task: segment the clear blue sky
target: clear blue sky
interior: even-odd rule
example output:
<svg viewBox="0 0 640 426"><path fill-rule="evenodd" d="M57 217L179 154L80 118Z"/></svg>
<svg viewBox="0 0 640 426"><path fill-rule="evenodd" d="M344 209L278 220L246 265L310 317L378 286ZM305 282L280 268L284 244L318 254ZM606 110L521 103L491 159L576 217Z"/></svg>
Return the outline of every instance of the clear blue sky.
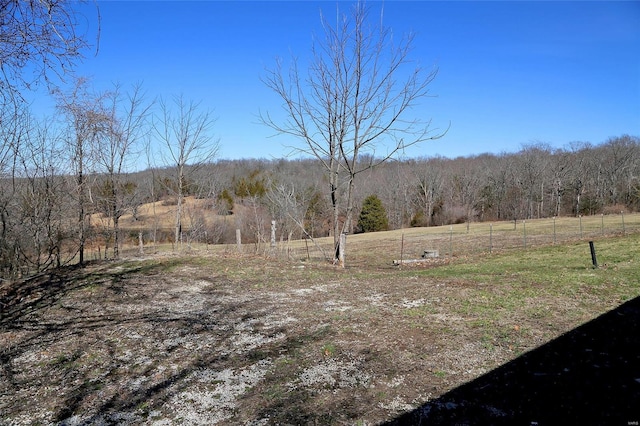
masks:
<svg viewBox="0 0 640 426"><path fill-rule="evenodd" d="M533 2L391 1L384 2L384 23L397 34L413 31L416 35L412 57L424 67L438 66L440 73L430 88L434 98L425 99L413 114L433 121L432 127L450 129L446 137L407 151L407 156L455 156L518 151L524 143L543 142L559 148L574 140L596 143L624 133L640 136L640 2L561 2L549 1ZM221 141L221 158L280 158L290 151L285 146L297 143L284 137L269 137L274 131L258 123L258 111L279 112L281 102L261 81L265 68L273 67L276 57L289 58L292 53L303 60L309 53L314 33L320 36L319 12L335 13L337 3L346 12L352 3L329 1L236 1L161 2L98 1L102 22L98 56L89 55L77 72L92 77L96 88L106 88L115 80L127 85L141 80L150 97L180 95L202 103L201 107L213 110L218 119L214 131ZM370 2L375 19L383 3ZM87 15L91 18L93 5L89 2Z"/></svg>

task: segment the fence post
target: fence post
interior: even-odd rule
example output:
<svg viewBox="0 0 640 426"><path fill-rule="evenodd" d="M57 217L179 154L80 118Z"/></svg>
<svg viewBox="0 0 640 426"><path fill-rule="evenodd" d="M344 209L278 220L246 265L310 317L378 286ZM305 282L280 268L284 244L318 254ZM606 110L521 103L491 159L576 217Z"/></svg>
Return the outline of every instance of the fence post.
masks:
<svg viewBox="0 0 640 426"><path fill-rule="evenodd" d="M452 242L453 228L454 227L450 226L450 239L449 256L451 262L452 260L452 255L453 251L452 246Z"/></svg>
<svg viewBox="0 0 640 426"><path fill-rule="evenodd" d="M524 220L522 221L523 225L523 237L524 249L528 248L527 247L527 243L526 226L526 221Z"/></svg>
<svg viewBox="0 0 640 426"><path fill-rule="evenodd" d="M601 216L601 235L604 235L604 213L602 213Z"/></svg>
<svg viewBox="0 0 640 426"><path fill-rule="evenodd" d="M581 240L583 237L583 232L582 219L582 215L579 215L579 222L580 236Z"/></svg>
<svg viewBox="0 0 640 426"><path fill-rule="evenodd" d="M553 219L553 244L555 245L557 243L556 230L556 216L554 216Z"/></svg>
<svg viewBox="0 0 640 426"><path fill-rule="evenodd" d="M593 241L589 241L590 250L591 254L592 262L594 268L598 268L595 249Z"/></svg>
<svg viewBox="0 0 640 426"><path fill-rule="evenodd" d="M623 235L624 235L626 231L625 226L624 217L624 213L625 212L621 211L622 227L623 231Z"/></svg>
<svg viewBox="0 0 640 426"><path fill-rule="evenodd" d="M273 220L271 222L271 234L270 245L272 248L276 247L276 222L277 221Z"/></svg>
<svg viewBox="0 0 640 426"><path fill-rule="evenodd" d="M492 231L493 227L491 222L490 227L490 233L489 250L490 255L492 252Z"/></svg>
<svg viewBox="0 0 640 426"><path fill-rule="evenodd" d="M402 265L403 260L404 244L404 231L402 234L401 242L401 246L400 263L400 268Z"/></svg>
<svg viewBox="0 0 640 426"><path fill-rule="evenodd" d="M237 250L240 254L242 252L241 233L240 229L236 229L236 238Z"/></svg>

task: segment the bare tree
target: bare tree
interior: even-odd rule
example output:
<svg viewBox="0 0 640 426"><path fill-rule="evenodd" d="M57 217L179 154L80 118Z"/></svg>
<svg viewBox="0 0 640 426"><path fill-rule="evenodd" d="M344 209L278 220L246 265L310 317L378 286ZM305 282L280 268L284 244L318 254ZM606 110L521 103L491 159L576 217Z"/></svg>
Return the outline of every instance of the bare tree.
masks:
<svg viewBox="0 0 640 426"><path fill-rule="evenodd" d="M437 201L441 196L442 189L444 185L443 170L442 163L444 159L438 158L416 162L412 169L417 184L416 199L418 207L424 214L424 222L418 225L431 226L435 208Z"/></svg>
<svg viewBox="0 0 640 426"><path fill-rule="evenodd" d="M16 204L17 200L19 173L19 153L24 142L26 130L25 122L26 112L18 109L13 105L0 105L0 119L2 123L0 127L0 278L15 276L18 272L16 256L18 249L15 238L16 233L14 227L18 210Z"/></svg>
<svg viewBox="0 0 640 426"><path fill-rule="evenodd" d="M67 0L54 1L50 0L25 1L21 0L0 0L0 103L5 104L21 100L21 90L31 88L41 80L49 84L53 82L52 75L59 79L81 59L83 50L89 47L86 35L77 32L79 19L83 18L75 7L80 3Z"/></svg>
<svg viewBox="0 0 640 426"><path fill-rule="evenodd" d="M58 92L58 108L66 118L68 122L67 149L73 174L75 178L75 193L77 202L78 234L78 246L79 264L84 264L84 253L87 227L86 220L88 198L86 176L88 169L88 161L93 159L97 140L107 134L110 128L110 118L108 112L104 108L104 94L98 93L91 93L88 88L88 81L82 78L77 80L75 85L71 91L65 94Z"/></svg>
<svg viewBox="0 0 640 426"><path fill-rule="evenodd" d="M526 194L526 209L525 218L540 218L541 214L543 210L545 175L549 166L549 160L551 149L547 144L541 143L537 143L523 146L522 150L518 153L517 180L522 187L523 194Z"/></svg>
<svg viewBox="0 0 640 426"><path fill-rule="evenodd" d="M273 217L278 217L281 225L288 233L289 240L295 227L302 232L304 238L310 240L320 251L327 260L327 256L323 249L317 243L313 237L312 233L308 232L305 225L305 216L307 215L314 193L311 191L297 191L294 182L286 182L273 180L270 185L270 189L266 194Z"/></svg>
<svg viewBox="0 0 640 426"><path fill-rule="evenodd" d="M131 170L131 161L137 153L135 144L140 144L145 136L146 122L151 105L145 102L143 92L140 84L134 85L131 92L123 94L120 85L116 84L113 91L109 93L106 99L106 113L108 114L107 129L97 140L99 146L96 152L96 160L100 169L107 175L102 194L107 208L108 216L113 224L113 253L115 258L119 257L120 234L119 229L119 220L132 202L127 202L127 197L131 201L135 194L133 183L124 181L125 173Z"/></svg>
<svg viewBox="0 0 640 426"><path fill-rule="evenodd" d="M59 177L62 158L57 138L47 120L39 122L32 120L28 125L25 141L19 153L20 173L20 189L16 195L19 210L18 223L14 224L14 230L19 242L20 263L29 271L41 271L53 266L60 266L62 262L61 247L66 234L65 224L64 183Z"/></svg>
<svg viewBox="0 0 640 426"><path fill-rule="evenodd" d="M599 153L598 157L602 179L602 187L606 189L600 191L602 199L601 204L619 205L624 200L624 196L633 178L633 173L637 167L638 159L637 154L640 138L628 135L624 135L617 137L608 139L603 145L598 148Z"/></svg>
<svg viewBox="0 0 640 426"><path fill-rule="evenodd" d="M181 96L176 96L171 106L164 100L160 99L160 114L153 126L156 134L166 150L164 150L162 156L166 165L175 168L175 193L177 200L174 241L176 245L180 242L182 228L183 204L186 187L187 175L196 171L200 166L213 160L219 149L219 141L213 137L211 131L215 121L210 111L200 112L199 104L192 101L188 102Z"/></svg>
<svg viewBox="0 0 640 426"><path fill-rule="evenodd" d="M429 129L430 123L408 118L408 114L418 101L428 95L428 87L437 74L437 70L426 71L417 66L406 74L405 68L411 67L409 56L414 36L409 35L396 44L391 31L380 24L370 24L369 11L364 3L356 2L349 17L338 12L334 27L321 15L325 38L312 46L313 57L306 76L300 72L295 59L288 72L283 71L281 62L264 77L264 83L282 99L284 109L288 117L284 122L278 122L268 113L260 115L262 122L279 133L295 136L304 142L304 147L298 149L320 160L329 176L329 189L333 212L333 232L336 249L342 232L351 232L353 228L354 190L358 174L390 158L407 147L442 135L433 135ZM360 155L368 152L370 161L361 162ZM340 216L343 209L345 213L344 221Z"/></svg>
<svg viewBox="0 0 640 426"><path fill-rule="evenodd" d="M37 121L24 110L17 115L11 114L11 120L3 123L0 142L0 254L0 280L28 275L62 263L61 247L66 234L64 216L65 212L63 180L59 178L60 152L56 137L52 130L51 122L46 120Z"/></svg>

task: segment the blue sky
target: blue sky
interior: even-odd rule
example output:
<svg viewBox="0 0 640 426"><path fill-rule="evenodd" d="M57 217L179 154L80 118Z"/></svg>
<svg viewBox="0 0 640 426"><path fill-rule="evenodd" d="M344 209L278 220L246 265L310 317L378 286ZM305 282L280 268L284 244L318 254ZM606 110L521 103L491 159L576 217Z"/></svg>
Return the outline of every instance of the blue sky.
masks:
<svg viewBox="0 0 640 426"><path fill-rule="evenodd" d="M542 142L558 148L575 141L597 143L625 133L640 136L640 2L525 2L399 1L369 2L375 19L384 4L384 24L398 34L415 32L413 59L426 68L437 66L440 71L429 92L436 97L426 99L411 113L422 119L432 119L433 128L451 128L443 138L406 151L406 156L455 156L518 151L523 144ZM335 13L336 5L346 12L352 3L329 1L239 1L235 2L213 1L183 2L161 1L98 1L102 22L98 56L89 55L77 73L92 77L95 88L107 88L116 80L126 85L141 81L150 97L180 95L201 103L201 107L213 110L217 120L213 131L220 138L222 158L281 158L290 151L286 146L299 144L285 137L271 137L274 131L260 124L257 115L261 111L279 114L281 101L259 80L279 57L299 56L302 63L309 54L313 35L321 35L320 12ZM87 15L91 18L93 4L89 3Z"/></svg>

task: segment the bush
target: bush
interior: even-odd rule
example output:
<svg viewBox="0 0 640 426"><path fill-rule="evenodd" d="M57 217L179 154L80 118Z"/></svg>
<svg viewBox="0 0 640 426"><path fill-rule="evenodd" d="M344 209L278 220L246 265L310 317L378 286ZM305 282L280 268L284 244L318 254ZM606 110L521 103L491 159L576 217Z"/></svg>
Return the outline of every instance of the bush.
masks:
<svg viewBox="0 0 640 426"><path fill-rule="evenodd" d="M424 213L420 210L412 217L410 224L411 227L422 227L427 226L427 219Z"/></svg>
<svg viewBox="0 0 640 426"><path fill-rule="evenodd" d="M358 232L370 232L383 231L388 229L388 221L385 209L380 199L375 195L370 195L364 200L361 212L358 221Z"/></svg>

